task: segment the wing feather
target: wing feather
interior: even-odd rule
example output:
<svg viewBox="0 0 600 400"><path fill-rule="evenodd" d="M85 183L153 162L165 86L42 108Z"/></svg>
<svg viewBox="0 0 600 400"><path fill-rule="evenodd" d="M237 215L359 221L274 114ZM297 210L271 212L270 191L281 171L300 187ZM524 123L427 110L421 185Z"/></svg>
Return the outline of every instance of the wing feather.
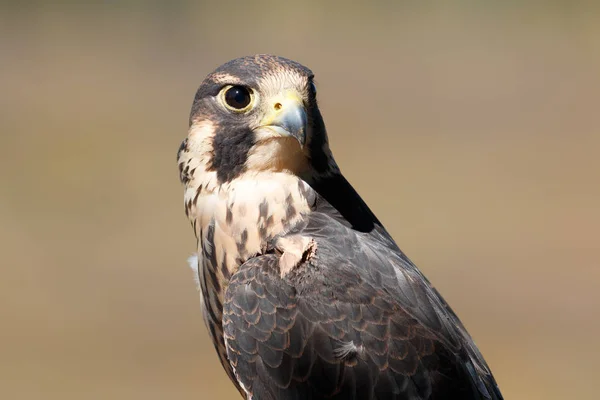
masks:
<svg viewBox="0 0 600 400"><path fill-rule="evenodd" d="M421 273L399 249L381 226L376 224L370 233L357 231L344 221L325 201L322 207L311 214L300 233L317 241L317 251L313 257L282 278L278 266L279 254L267 254L248 260L232 277L226 292L223 321L227 351L237 379L254 400L274 399L502 399L491 372L471 339L454 313Z"/></svg>

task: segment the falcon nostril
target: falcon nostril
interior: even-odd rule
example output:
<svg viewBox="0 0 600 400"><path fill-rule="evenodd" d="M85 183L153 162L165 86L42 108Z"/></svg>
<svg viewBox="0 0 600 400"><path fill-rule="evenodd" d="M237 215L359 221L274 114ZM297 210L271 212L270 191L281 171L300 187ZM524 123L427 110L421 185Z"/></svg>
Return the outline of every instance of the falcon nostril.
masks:
<svg viewBox="0 0 600 400"><path fill-rule="evenodd" d="M274 105L275 110L280 110L282 108L282 104L278 102Z"/></svg>

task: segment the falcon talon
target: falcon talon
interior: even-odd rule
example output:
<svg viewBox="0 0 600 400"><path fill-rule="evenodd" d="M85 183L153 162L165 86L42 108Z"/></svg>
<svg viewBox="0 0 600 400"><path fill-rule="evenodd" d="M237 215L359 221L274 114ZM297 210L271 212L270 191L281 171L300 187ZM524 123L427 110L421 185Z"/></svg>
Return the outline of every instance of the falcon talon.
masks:
<svg viewBox="0 0 600 400"><path fill-rule="evenodd" d="M490 368L455 313L404 253L340 171L330 150L327 132L317 102L313 71L296 62L268 54L233 59L207 76L197 90L190 115L188 135L178 150L179 177L185 188L185 210L197 240L197 258L190 261L200 284L201 306L209 334L226 373L245 399L335 399L395 400L420 399L503 400ZM299 279L289 279L309 262L312 267Z"/></svg>

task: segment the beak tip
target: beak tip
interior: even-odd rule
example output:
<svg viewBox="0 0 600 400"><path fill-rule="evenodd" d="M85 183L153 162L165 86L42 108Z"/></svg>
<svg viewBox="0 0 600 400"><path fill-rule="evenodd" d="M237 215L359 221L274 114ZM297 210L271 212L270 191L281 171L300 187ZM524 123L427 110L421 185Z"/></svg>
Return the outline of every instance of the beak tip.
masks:
<svg viewBox="0 0 600 400"><path fill-rule="evenodd" d="M306 141L307 119L306 111L302 105L298 105L282 110L280 113L271 123L271 125L282 128L287 134L297 139L302 147L304 146Z"/></svg>

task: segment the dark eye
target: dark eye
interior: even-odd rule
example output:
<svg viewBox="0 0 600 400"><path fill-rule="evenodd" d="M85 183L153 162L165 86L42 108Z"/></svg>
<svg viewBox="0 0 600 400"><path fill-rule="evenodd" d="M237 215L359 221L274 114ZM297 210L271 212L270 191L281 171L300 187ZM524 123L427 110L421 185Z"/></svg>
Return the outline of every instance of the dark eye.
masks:
<svg viewBox="0 0 600 400"><path fill-rule="evenodd" d="M226 104L230 107L236 110L242 110L246 108L250 104L252 99L249 89L243 86L233 86L227 89L224 95L224 99Z"/></svg>

